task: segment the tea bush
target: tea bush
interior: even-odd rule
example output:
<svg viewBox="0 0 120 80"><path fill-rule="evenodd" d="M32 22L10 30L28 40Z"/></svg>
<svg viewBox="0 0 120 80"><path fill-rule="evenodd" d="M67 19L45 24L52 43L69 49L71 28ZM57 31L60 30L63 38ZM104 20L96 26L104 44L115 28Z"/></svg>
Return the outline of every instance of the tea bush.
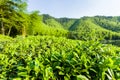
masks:
<svg viewBox="0 0 120 80"><path fill-rule="evenodd" d="M24 80L22 79L29 80L119 80L120 78L120 56L119 51L120 53L120 48L115 46L102 44L96 41L84 41L72 40L60 37L59 38L47 36L29 36L25 38L18 36L17 38L1 37L0 42L0 79L5 80Z"/></svg>

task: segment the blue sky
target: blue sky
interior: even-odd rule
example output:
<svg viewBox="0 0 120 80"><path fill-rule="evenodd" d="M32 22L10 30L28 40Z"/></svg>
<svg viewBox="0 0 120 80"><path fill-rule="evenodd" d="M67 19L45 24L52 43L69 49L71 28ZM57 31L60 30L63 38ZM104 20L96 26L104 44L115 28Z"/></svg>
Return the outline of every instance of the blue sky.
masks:
<svg viewBox="0 0 120 80"><path fill-rule="evenodd" d="M48 14L55 17L64 17L75 18L79 18L85 16L94 16L98 15L111 16L120 16L120 0L28 0L28 11L30 11L39 10L41 14Z"/></svg>

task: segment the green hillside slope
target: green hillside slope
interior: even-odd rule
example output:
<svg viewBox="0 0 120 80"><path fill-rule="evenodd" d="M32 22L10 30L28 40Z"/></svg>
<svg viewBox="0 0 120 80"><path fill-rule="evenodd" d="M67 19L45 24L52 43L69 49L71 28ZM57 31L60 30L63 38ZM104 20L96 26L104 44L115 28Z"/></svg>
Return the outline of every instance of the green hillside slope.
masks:
<svg viewBox="0 0 120 80"><path fill-rule="evenodd" d="M120 32L120 22L118 18L120 17L101 17L97 16L99 17L94 17L94 22L100 26L106 29L110 30L114 32Z"/></svg>
<svg viewBox="0 0 120 80"><path fill-rule="evenodd" d="M83 17L79 19L71 18L55 18L49 15L44 14L43 16L42 14L43 18L43 22L46 26L50 27L65 30L63 29L68 30L68 38L75 39L87 40L96 39L100 38L109 40L110 39L114 40L119 39L120 39L120 21L119 17L115 17L107 16L109 17L104 16L100 16L88 17Z"/></svg>
<svg viewBox="0 0 120 80"><path fill-rule="evenodd" d="M69 28L79 19L66 18L59 18L55 19L61 24L62 24L63 28L69 30Z"/></svg>
<svg viewBox="0 0 120 80"><path fill-rule="evenodd" d="M49 27L58 28L63 28L63 26L53 17L49 15L45 14L41 16L43 16L43 20L42 18L44 24L48 25Z"/></svg>

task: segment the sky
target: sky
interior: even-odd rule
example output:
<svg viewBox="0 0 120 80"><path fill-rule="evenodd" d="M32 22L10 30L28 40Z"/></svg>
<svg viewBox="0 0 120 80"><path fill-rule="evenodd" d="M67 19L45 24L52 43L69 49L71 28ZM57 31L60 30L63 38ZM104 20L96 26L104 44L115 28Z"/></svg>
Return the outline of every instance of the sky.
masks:
<svg viewBox="0 0 120 80"><path fill-rule="evenodd" d="M98 15L105 16L120 16L120 0L28 0L28 11L34 11L36 10L40 11L41 14L48 14L54 17L58 18L62 17L75 18L79 18L85 16L94 16Z"/></svg>

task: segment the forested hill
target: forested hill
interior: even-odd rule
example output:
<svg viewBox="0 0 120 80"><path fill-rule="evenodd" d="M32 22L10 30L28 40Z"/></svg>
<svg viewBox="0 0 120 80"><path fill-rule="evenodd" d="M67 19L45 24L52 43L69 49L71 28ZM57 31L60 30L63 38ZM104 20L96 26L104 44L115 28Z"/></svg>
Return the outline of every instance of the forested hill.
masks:
<svg viewBox="0 0 120 80"><path fill-rule="evenodd" d="M102 16L86 17L82 17L78 19L74 18L55 18L47 14L42 15L43 17L43 22L47 25L55 27L64 28L66 30L70 31L72 35L69 36L72 38L83 39L83 37L88 39L88 38L90 39L94 37L103 37L103 35L105 39L120 39L120 16Z"/></svg>
<svg viewBox="0 0 120 80"><path fill-rule="evenodd" d="M95 26L99 28L100 26L101 28L115 32L120 32L120 16L114 16L116 17L112 16L114 17L110 16L98 16L90 17L86 17L76 18L78 19L74 18L65 18L67 17L63 18L56 18L51 16L47 14L43 14L42 17L43 15L43 21L44 23L49 25L50 24L56 25L56 27L63 27L63 28L68 30L72 30L72 31L76 29L82 25L83 27L82 23L85 22L89 22L89 25L87 26L91 26L92 24L97 25ZM52 22L47 22L50 20Z"/></svg>

